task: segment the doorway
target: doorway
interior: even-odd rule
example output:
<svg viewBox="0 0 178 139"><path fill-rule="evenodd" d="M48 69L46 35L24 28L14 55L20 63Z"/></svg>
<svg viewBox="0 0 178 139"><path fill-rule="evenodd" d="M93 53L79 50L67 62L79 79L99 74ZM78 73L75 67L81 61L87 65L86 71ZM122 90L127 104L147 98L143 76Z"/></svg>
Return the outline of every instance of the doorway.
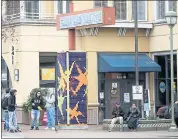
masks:
<svg viewBox="0 0 178 139"><path fill-rule="evenodd" d="M106 117L104 118L109 119L113 118L112 117L112 111L115 106L115 103L118 102L121 104L125 111L126 112L128 112L130 105L131 107L132 99L132 85L133 85L135 81L131 79L132 80L126 79L121 79L119 80L107 80L106 83L106 92L105 96L106 100L105 103L106 108L105 113Z"/></svg>
<svg viewBox="0 0 178 139"><path fill-rule="evenodd" d="M104 115L104 119L111 119L112 117L112 111L115 106L115 103L118 102L121 104L124 109L124 112L127 113L129 109L133 102L134 103L136 104L136 101L132 99L132 86L135 85L135 74L133 73L117 73L117 78L115 78L106 74L105 79L105 106ZM139 84L143 86L143 89L145 89L146 80L145 79L145 73L140 73L139 80ZM141 112L141 101L139 101L137 106L140 110ZM109 73L112 74L113 76L113 73Z"/></svg>

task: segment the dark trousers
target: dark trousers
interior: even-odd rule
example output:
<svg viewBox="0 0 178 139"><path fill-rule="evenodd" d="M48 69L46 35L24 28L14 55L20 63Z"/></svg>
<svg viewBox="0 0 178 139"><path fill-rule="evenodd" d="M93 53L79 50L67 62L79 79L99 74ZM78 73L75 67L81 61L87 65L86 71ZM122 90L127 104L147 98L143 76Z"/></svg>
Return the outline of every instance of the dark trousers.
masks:
<svg viewBox="0 0 178 139"><path fill-rule="evenodd" d="M175 120L176 127L177 126L178 128L178 117L175 117L174 121Z"/></svg>

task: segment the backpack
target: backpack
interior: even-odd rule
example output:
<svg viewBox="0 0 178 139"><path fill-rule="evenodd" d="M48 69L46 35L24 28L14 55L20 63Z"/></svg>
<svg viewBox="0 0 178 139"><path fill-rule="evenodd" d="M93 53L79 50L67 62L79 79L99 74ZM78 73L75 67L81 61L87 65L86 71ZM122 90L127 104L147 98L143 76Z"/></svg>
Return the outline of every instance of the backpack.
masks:
<svg viewBox="0 0 178 139"><path fill-rule="evenodd" d="M170 108L169 107L165 107L166 111L165 109L164 117L165 119L169 119L170 117Z"/></svg>
<svg viewBox="0 0 178 139"><path fill-rule="evenodd" d="M58 101L56 95L54 94L52 94L51 93L50 98L54 95L55 97L55 102L52 104L55 105L55 108Z"/></svg>
<svg viewBox="0 0 178 139"><path fill-rule="evenodd" d="M1 106L3 110L6 110L8 105L8 97L5 96L2 101L2 102Z"/></svg>

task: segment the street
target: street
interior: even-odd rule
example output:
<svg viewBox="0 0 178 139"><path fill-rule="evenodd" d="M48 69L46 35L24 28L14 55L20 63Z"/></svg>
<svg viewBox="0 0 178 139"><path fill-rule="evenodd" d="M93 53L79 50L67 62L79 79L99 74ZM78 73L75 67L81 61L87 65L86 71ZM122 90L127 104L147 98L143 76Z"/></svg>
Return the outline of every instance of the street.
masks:
<svg viewBox="0 0 178 139"><path fill-rule="evenodd" d="M87 130L59 130L57 131L45 130L44 127L40 127L40 130L38 131L33 131L29 130L29 126L23 126L25 125L21 126L22 132L20 133L14 133L4 132L3 130L2 137L3 138L81 138L85 137L90 138L178 138L178 132L159 131L148 131L140 132L142 131L136 132L119 132L117 131L113 132L103 131L101 128L101 126L89 126L89 129Z"/></svg>

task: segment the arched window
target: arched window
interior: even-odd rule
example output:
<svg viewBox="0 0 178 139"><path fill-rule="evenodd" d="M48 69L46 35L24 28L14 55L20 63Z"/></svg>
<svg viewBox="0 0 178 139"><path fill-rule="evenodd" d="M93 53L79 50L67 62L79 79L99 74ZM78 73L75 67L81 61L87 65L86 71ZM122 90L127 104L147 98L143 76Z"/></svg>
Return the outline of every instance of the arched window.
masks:
<svg viewBox="0 0 178 139"><path fill-rule="evenodd" d="M6 88L10 88L11 87L11 83L10 79L9 72L7 65L4 59L1 57L1 72L2 70L1 74L1 78L2 76L1 81L1 86L2 92L1 90L2 96L2 98L5 93Z"/></svg>

